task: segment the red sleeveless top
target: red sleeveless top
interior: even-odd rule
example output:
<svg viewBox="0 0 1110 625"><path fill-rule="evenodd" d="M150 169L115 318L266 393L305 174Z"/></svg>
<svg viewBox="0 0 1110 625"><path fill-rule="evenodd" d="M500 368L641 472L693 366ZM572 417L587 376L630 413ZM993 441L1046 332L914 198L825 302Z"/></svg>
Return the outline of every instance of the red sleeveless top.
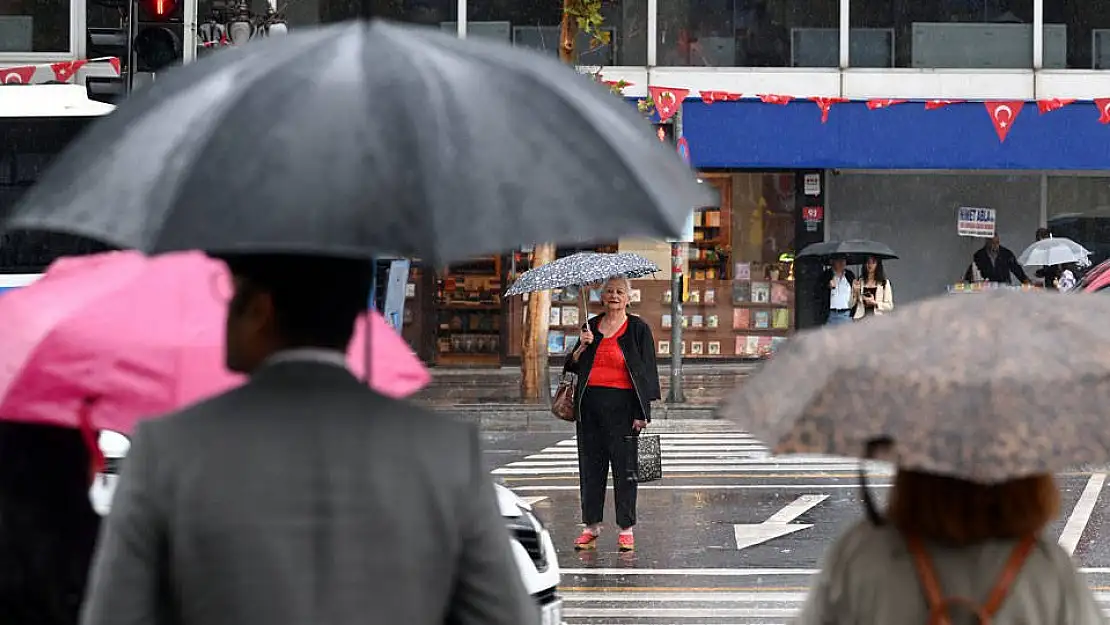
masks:
<svg viewBox="0 0 1110 625"><path fill-rule="evenodd" d="M632 390L633 386L623 353L617 341L626 331L628 324L627 319L613 335L604 337L598 344L588 381L587 386L623 389Z"/></svg>

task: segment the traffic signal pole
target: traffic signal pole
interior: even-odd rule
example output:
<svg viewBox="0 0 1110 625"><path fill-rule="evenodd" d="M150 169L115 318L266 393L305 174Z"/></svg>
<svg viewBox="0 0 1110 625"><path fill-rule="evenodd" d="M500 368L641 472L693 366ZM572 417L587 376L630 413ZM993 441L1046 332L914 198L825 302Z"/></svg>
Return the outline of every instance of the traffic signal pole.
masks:
<svg viewBox="0 0 1110 625"><path fill-rule="evenodd" d="M129 96L132 92L134 84L134 78L136 67L135 39L137 38L138 32L139 0L131 0L129 3L128 18L127 57L126 61L127 73L125 80L125 93Z"/></svg>

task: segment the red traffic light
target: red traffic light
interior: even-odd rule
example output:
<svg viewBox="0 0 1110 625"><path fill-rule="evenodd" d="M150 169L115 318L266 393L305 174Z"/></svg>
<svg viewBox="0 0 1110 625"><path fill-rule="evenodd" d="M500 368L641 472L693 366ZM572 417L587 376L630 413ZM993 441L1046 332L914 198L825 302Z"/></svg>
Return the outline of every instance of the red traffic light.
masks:
<svg viewBox="0 0 1110 625"><path fill-rule="evenodd" d="M168 19L173 14L176 4L176 0L144 0L144 4L147 11L152 18L156 20L161 20Z"/></svg>

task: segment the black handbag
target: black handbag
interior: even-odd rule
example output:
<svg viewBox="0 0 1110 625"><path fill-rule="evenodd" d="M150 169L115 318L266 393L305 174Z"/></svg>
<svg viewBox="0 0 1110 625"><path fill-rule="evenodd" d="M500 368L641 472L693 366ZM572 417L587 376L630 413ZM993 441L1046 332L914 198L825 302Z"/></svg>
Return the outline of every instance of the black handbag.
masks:
<svg viewBox="0 0 1110 625"><path fill-rule="evenodd" d="M635 482L650 482L662 479L661 440L658 435L635 435L626 437L629 456L628 461L631 468L629 475L629 480Z"/></svg>

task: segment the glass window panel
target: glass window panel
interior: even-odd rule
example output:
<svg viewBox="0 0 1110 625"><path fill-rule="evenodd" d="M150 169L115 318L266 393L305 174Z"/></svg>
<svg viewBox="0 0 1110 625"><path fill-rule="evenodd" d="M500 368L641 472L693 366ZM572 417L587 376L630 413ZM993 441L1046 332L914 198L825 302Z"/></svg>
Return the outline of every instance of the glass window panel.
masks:
<svg viewBox="0 0 1110 625"><path fill-rule="evenodd" d="M343 21L356 18L359 14L362 0L278 0L277 5L279 14L285 21L289 30L327 23ZM228 32L228 25L239 16L243 7L254 28L262 24L269 10L268 0L198 0L197 16L199 32L203 41L207 32L213 41L221 39L221 33ZM457 20L457 0L371 0L373 15L387 19L439 28L442 23ZM198 57L214 52L219 46L206 47L198 44Z"/></svg>
<svg viewBox="0 0 1110 625"><path fill-rule="evenodd" d="M850 0L850 66L855 67L877 67L1008 69L1032 67L1032 0ZM1045 59L1063 55L1062 41L1045 39Z"/></svg>
<svg viewBox="0 0 1110 625"><path fill-rule="evenodd" d="M1065 67L1069 69L1110 69L1110 4L1099 0L1044 0L1045 41L1046 51L1044 68L1055 69ZM1049 56L1048 49L1051 39L1053 47L1053 56ZM1062 54L1057 49L1062 47L1066 50Z"/></svg>
<svg viewBox="0 0 1110 625"><path fill-rule="evenodd" d="M14 53L27 52L48 53L69 52L71 46L70 37L70 21L71 5L69 0L0 0L0 53Z"/></svg>
<svg viewBox="0 0 1110 625"><path fill-rule="evenodd" d="M837 0L659 0L658 64L664 66L819 67L837 67L839 54L839 9Z"/></svg>
<svg viewBox="0 0 1110 625"><path fill-rule="evenodd" d="M1047 227L1054 236L1067 237L1083 245L1094 253L1090 259L1095 265L1110 257L1110 177L1049 176L1048 183Z"/></svg>
<svg viewBox="0 0 1110 625"><path fill-rule="evenodd" d="M467 12L467 37L483 37L516 46L531 48L558 56L562 3L558 0L469 0ZM626 0L621 2L609 1L603 2L602 13L604 20L602 30L609 34L610 42L606 44L584 32L579 34L575 43L577 65L606 66L646 65L646 0ZM454 29L454 23L446 26Z"/></svg>

